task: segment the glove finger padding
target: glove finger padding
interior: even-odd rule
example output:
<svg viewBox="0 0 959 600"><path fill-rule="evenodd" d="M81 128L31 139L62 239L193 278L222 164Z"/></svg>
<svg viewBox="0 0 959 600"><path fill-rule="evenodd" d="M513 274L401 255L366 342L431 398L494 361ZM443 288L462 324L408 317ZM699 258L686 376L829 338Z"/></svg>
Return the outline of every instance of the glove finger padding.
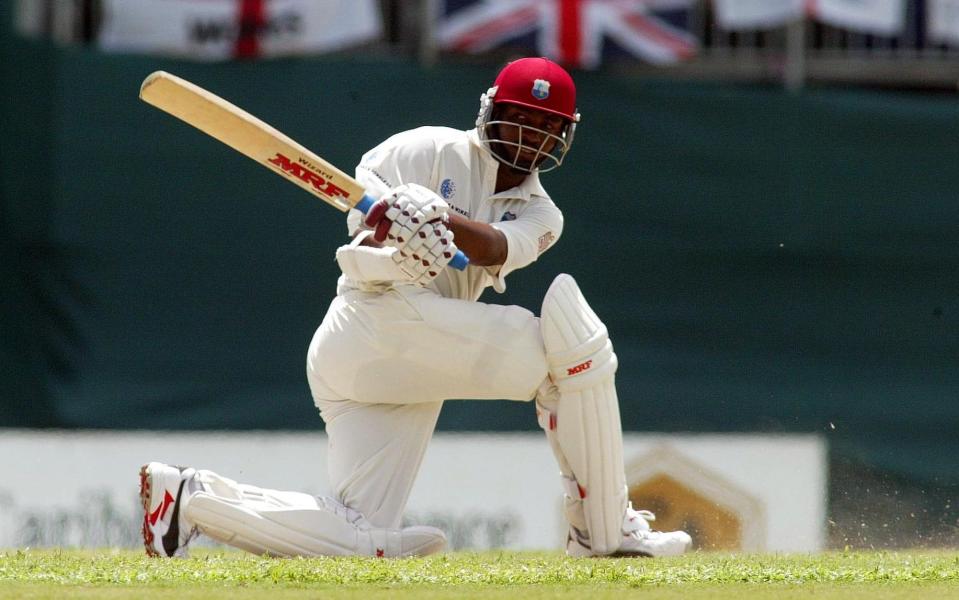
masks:
<svg viewBox="0 0 959 600"><path fill-rule="evenodd" d="M405 184L393 189L392 192L398 200L405 200L411 205L425 214L431 214L432 218L439 217L447 214L449 210L449 206L441 197L431 190L423 186L416 184Z"/></svg>
<svg viewBox="0 0 959 600"><path fill-rule="evenodd" d="M431 190L416 184L406 184L393 189L392 192L374 205L375 211L371 209L365 222L367 226L375 228L374 240L390 246L400 247L409 242L413 233L427 222L436 221L445 222L448 218L449 205ZM381 206L379 202L383 202L388 206Z"/></svg>
<svg viewBox="0 0 959 600"><path fill-rule="evenodd" d="M458 250L453 242L453 234L443 223L428 223L415 232L410 242L392 256L404 273L416 273L415 283L425 286L429 284L447 265Z"/></svg>
<svg viewBox="0 0 959 600"><path fill-rule="evenodd" d="M447 247L453 246L453 234L447 227L440 223L426 225L415 232L412 239L402 250L416 259L423 259L427 256L431 256L437 260L446 258L447 262L452 257L443 254L450 254Z"/></svg>
<svg viewBox="0 0 959 600"><path fill-rule="evenodd" d="M399 212L397 217L393 221L387 233L386 239L383 243L396 247L402 247L412 241L415 232L426 224L427 220L423 214L419 210L407 208Z"/></svg>
<svg viewBox="0 0 959 600"><path fill-rule="evenodd" d="M448 217L448 210L449 208L444 201L443 206L433 203L418 208L423 215L426 221L432 221L439 220L445 222Z"/></svg>

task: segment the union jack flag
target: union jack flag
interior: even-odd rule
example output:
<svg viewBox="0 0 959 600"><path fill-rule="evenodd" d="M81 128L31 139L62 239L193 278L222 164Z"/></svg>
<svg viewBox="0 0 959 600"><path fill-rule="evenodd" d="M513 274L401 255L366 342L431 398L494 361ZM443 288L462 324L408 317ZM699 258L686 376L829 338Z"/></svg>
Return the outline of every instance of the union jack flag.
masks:
<svg viewBox="0 0 959 600"><path fill-rule="evenodd" d="M605 51L616 49L654 64L665 64L693 57L698 49L698 41L681 25L693 0L446 0L444 14L437 25L437 41L440 49L477 54L508 43L526 45L540 54L572 67L595 68L601 63Z"/></svg>

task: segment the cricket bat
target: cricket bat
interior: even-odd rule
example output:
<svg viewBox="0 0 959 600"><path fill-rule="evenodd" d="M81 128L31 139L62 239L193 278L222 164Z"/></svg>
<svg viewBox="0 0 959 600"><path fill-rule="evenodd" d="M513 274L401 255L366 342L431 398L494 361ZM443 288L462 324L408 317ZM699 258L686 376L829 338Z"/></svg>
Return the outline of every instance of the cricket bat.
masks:
<svg viewBox="0 0 959 600"><path fill-rule="evenodd" d="M344 212L354 208L366 213L377 200L367 194L357 181L321 157L271 126L222 98L190 82L164 71L157 71L147 76L140 88L140 99L180 119L252 159L322 200ZM449 264L460 270L465 269L469 261L459 250Z"/></svg>

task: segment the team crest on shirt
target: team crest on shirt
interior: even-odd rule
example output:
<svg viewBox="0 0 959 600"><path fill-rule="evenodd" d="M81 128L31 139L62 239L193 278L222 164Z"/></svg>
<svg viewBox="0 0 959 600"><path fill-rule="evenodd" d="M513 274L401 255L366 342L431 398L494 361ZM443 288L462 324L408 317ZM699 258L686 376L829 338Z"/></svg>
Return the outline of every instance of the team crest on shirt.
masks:
<svg viewBox="0 0 959 600"><path fill-rule="evenodd" d="M531 92L533 97L539 100L544 100L548 98L549 94L550 82L542 79L536 79L533 84Z"/></svg>
<svg viewBox="0 0 959 600"><path fill-rule="evenodd" d="M554 235L551 231L547 231L547 232L538 238L538 253L542 253L550 247L555 239Z"/></svg>
<svg viewBox="0 0 959 600"><path fill-rule="evenodd" d="M455 193L456 189L455 183L451 179L447 178L442 181L440 187L440 194L444 200L448 200L452 198Z"/></svg>
<svg viewBox="0 0 959 600"><path fill-rule="evenodd" d="M511 221L516 220L517 216L516 214L509 211L506 211L501 218L500 221Z"/></svg>

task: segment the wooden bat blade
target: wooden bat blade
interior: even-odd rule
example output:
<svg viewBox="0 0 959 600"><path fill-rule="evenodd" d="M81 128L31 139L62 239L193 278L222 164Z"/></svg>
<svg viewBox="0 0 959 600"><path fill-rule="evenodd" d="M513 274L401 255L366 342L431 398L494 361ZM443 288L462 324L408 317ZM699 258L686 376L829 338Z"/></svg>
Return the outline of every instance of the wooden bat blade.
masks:
<svg viewBox="0 0 959 600"><path fill-rule="evenodd" d="M178 118L245 155L342 211L355 208L366 214L375 201L357 181L324 159L261 120L218 96L190 82L164 71L155 71L142 82L139 97L144 101ZM457 251L448 264L459 270L464 270L470 262L461 251Z"/></svg>
<svg viewBox="0 0 959 600"><path fill-rule="evenodd" d="M342 211L346 211L363 201L366 192L354 179L324 159L266 123L218 96L190 82L164 71L156 71L148 76L141 85L139 97L144 101L184 121L261 164ZM362 210L369 206L356 206Z"/></svg>

